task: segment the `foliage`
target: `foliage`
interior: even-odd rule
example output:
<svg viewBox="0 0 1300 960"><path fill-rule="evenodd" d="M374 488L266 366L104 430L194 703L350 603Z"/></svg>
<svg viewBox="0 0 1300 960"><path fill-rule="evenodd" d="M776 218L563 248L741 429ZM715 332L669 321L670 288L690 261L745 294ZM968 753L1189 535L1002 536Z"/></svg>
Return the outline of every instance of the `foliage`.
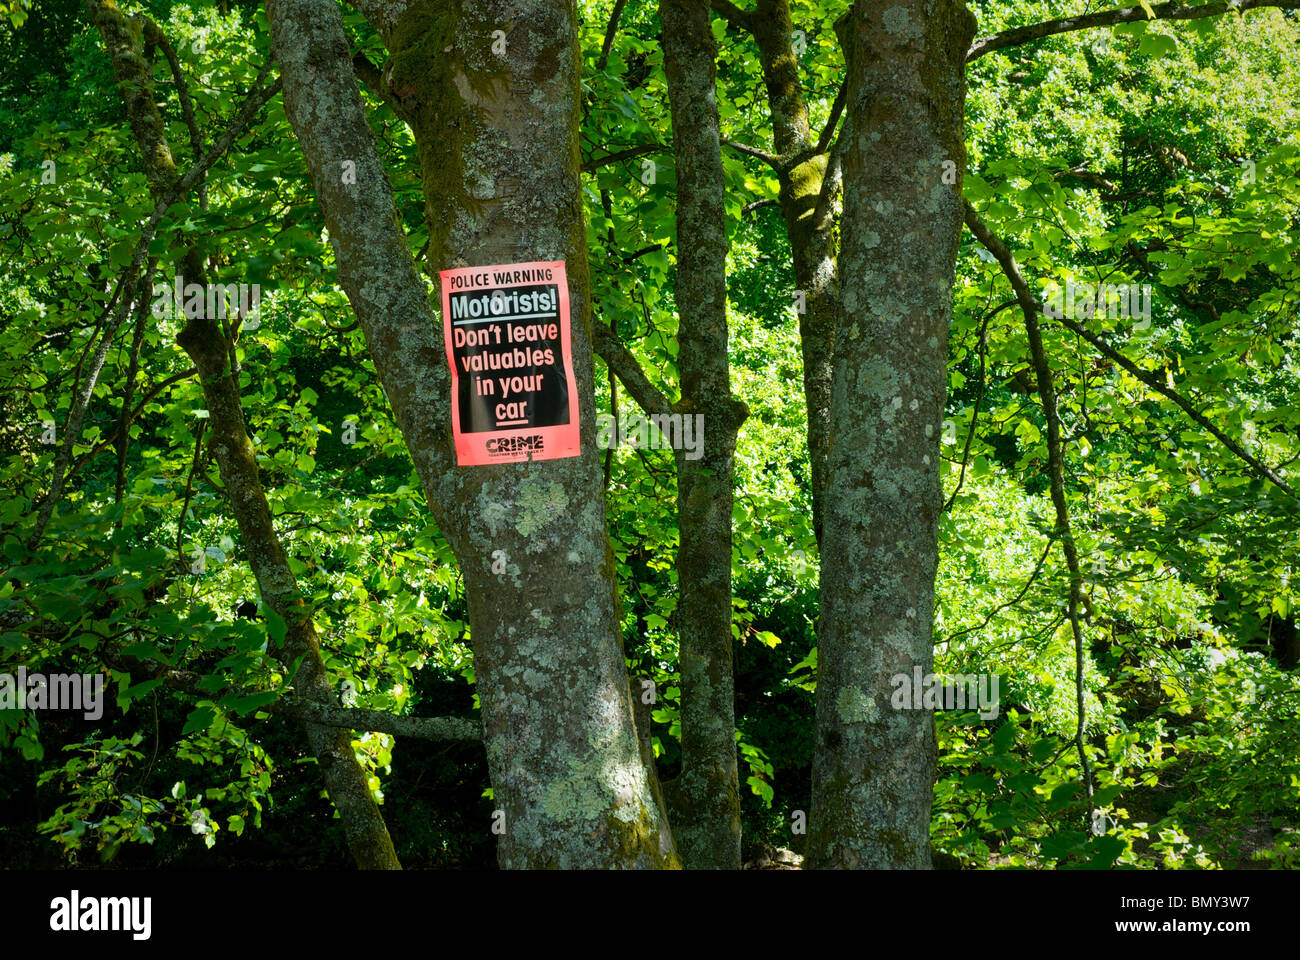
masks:
<svg viewBox="0 0 1300 960"><path fill-rule="evenodd" d="M102 720L0 709L0 860L6 863L169 862L220 855L263 862L281 845L307 863L345 863L344 844L301 740L273 712L291 678L273 654L286 625L256 603L258 591L204 439L203 394L175 340L179 322L142 313L119 329L73 449L72 477L43 539L27 540L113 287L153 206L99 38L74 0L0 3L0 365L0 670L105 673L111 695ZM998 717L940 712L932 843L961 866L1208 868L1248 863L1294 869L1300 800L1294 659L1297 506L1160 394L1057 324L1044 324L1065 424L1068 495L1086 575L1085 745L1096 786L1092 824L1077 751L1074 646L1064 609L1069 584L1046 487L1046 433L1022 324L1004 275L969 239L958 256L944 467L945 496L935 630L937 671L1002 677ZM1092 327L1137 367L1157 373L1253 455L1292 477L1300 449L1295 333L1300 280L1300 23L1270 9L1244 17L1141 23L1057 37L981 57L969 70L967 198L1013 251L1037 291L1054 281L1151 285L1150 318L1098 317ZM236 352L243 404L276 522L320 633L325 666L347 704L404 715L470 715L476 704L464 587L447 541L431 521L409 457L334 274L333 253L292 132L276 99L209 174L204 192L172 205L148 251L161 284L177 275L177 239L205 233L214 278L262 288L260 323L242 333ZM809 806L819 576L789 243L775 206L776 176L760 159L726 148L732 389L751 409L737 446L733 560L738 739L747 844L801 847L791 821ZM670 399L676 397L675 171L655 5L628 3L607 61L599 61L611 4L582 0L584 190L596 323L611 327ZM621 448L610 453L607 509L630 672L654 682L653 743L665 779L680 764L675 475L670 451ZM365 733L352 742L408 863L462 867L491 861L486 769L479 747L432 745ZM269 56L266 21L256 2L123 4L153 17L179 52L198 123L210 143ZM767 149L772 134L754 43L715 18L724 137ZM829 118L844 66L832 25L847 3L797 0L791 7L806 48L797 56L815 130ZM414 253L427 238L412 135L381 97L362 85ZM195 160L169 68L160 55L152 65L178 167ZM1056 15L1040 0L973 2L983 33ZM352 11L345 20L357 49L383 59L375 31ZM630 411L634 401L601 378L597 409ZM614 164L596 162L629 147L660 148Z"/></svg>

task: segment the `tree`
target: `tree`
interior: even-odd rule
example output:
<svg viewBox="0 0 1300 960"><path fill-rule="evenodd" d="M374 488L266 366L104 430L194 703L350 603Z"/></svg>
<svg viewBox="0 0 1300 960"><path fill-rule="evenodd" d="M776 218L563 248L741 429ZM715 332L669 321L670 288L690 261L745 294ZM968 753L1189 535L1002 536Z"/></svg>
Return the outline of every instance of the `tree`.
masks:
<svg viewBox="0 0 1300 960"><path fill-rule="evenodd" d="M963 167L964 56L976 24L962 4L855 6L844 29L848 51L847 125L841 147L845 188L842 312L836 333L827 502L829 522L823 533L823 571L834 571L834 581L823 583L819 644L818 706L810 858L815 867L929 867L929 818L935 753L931 713L889 709L892 676L931 671L933 598L941 496L938 468L940 434L944 417L947 345L953 270L961 225L960 184Z"/></svg>
<svg viewBox="0 0 1300 960"><path fill-rule="evenodd" d="M715 84L715 45L709 30L709 12L706 0L663 0L660 10L678 177L677 212L679 355L683 415L700 417L708 432L701 457L688 460L685 450L677 452L679 536L678 576L681 587L682 772L674 787L673 823L688 868L739 869L741 862L741 821L735 744L731 566L735 436L749 411L731 394L727 334L725 191Z"/></svg>
<svg viewBox="0 0 1300 960"><path fill-rule="evenodd" d="M271 0L268 7L289 116L303 147L332 238L340 275L440 526L456 551L465 575L493 790L506 824L498 856L503 867L656 867L677 860L653 771L641 755L614 616L614 591L594 434L585 243L578 189L577 119L578 89L573 9L542 3L521 9L469 4L454 12L441 3L373 4L365 8L390 49L389 82L409 109L424 171L431 263L437 267L558 260L567 264L584 454L568 459L476 468L477 477L456 468L446 429L450 393L443 340L396 216L387 176L375 153L336 6L322 0ZM503 185L486 196L474 196L475 181ZM343 160L356 161L356 184L343 176ZM504 555L506 573L493 572L494 559ZM559 142L537 137L539 129L556 132ZM493 52L505 32L506 53Z"/></svg>
<svg viewBox="0 0 1300 960"><path fill-rule="evenodd" d="M324 704L333 701L334 693L321 660L316 632L274 526L243 417L236 366L232 358L235 323L229 330L211 317L200 315L188 318L177 339L195 363L213 428L210 441L232 510L247 547L264 603L286 624L280 656L285 664L298 664L290 673L305 698ZM140 43L143 32L151 43L167 43L150 22L133 28L111 3L87 0L86 6L103 37L129 115L154 199L163 210L193 186L194 176L182 188L155 102L153 85ZM349 846L359 866L374 869L399 869L392 842L355 756L346 730L310 722L303 724L310 746L322 769L329 793L346 824ZM179 256L189 283L207 287L207 272L198 248L191 246ZM147 300L137 269L146 238L138 247L117 316L119 321L135 296ZM69 451L78 424L71 424L66 446ZM45 502L51 508L59 494L57 485ZM109 344L114 327L110 327L100 343ZM44 525L38 521L36 538Z"/></svg>
<svg viewBox="0 0 1300 960"><path fill-rule="evenodd" d="M0 485L0 772L0 799L49 812L20 848L169 862L195 844L246 857L245 833L311 838L321 863L452 865L735 868L748 859L826 867L1210 865L1263 857L1292 863L1285 843L1243 854L1230 847L1255 821L1292 822L1294 647L1296 369L1290 360L1300 231L1300 158L1283 107L1300 88L1295 22L1284 3L1150 4L1033 23L1041 4L982 6L983 37L963 5L769 0L631 4L495 3L284 0L121 11L113 4L50 0L0 41L0 248ZM453 438L455 346L444 342L443 270L564 263L579 455L470 466ZM82 718L6 707L15 668L105 676L107 711ZM263 286L262 313L206 311L200 293L240 280ZM606 435L630 400L659 427L631 450ZM913 676L945 693L970 688L978 710L897 695ZM702 418L702 446L665 425Z"/></svg>

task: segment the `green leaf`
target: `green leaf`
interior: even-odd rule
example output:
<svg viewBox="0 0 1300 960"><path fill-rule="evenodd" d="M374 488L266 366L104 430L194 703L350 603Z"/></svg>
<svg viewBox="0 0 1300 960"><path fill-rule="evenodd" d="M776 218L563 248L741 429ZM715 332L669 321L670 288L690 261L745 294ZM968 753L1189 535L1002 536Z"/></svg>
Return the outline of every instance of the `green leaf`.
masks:
<svg viewBox="0 0 1300 960"><path fill-rule="evenodd" d="M279 690L248 695L236 698L230 705L230 709L237 714L244 715L252 712L278 699L280 695Z"/></svg>
<svg viewBox="0 0 1300 960"><path fill-rule="evenodd" d="M284 618L268 607L265 611L267 630L273 646L277 647L283 645L287 631L287 624Z"/></svg>
<svg viewBox="0 0 1300 960"><path fill-rule="evenodd" d="M997 790L997 782L989 775L982 773L972 773L964 778L963 782L963 786L966 790L974 792L993 793Z"/></svg>
<svg viewBox="0 0 1300 960"><path fill-rule="evenodd" d="M1054 789L1047 803L1048 810L1058 811L1070 805L1080 789L1079 784L1072 782L1066 782Z"/></svg>
<svg viewBox="0 0 1300 960"><path fill-rule="evenodd" d="M202 705L191 711L182 729L182 736L208 729L216 718L216 711L210 706Z"/></svg>
<svg viewBox="0 0 1300 960"><path fill-rule="evenodd" d="M1177 51L1177 43L1173 38L1159 33L1149 32L1141 38L1139 45L1139 53L1160 57Z"/></svg>

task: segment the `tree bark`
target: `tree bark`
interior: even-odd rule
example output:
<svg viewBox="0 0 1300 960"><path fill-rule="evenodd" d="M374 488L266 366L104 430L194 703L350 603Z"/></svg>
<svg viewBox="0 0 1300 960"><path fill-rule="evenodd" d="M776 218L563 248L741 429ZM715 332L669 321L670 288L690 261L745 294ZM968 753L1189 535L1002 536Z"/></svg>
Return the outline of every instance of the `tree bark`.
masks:
<svg viewBox="0 0 1300 960"><path fill-rule="evenodd" d="M976 21L958 0L904 0L869 4L859 0L844 23L848 83L847 118L841 141L845 196L841 267L843 309L836 332L826 524L823 533L814 783L807 863L814 868L929 868L929 824L935 766L935 734L931 711L892 709L890 677L932 670L932 626L941 488L938 473L955 259L962 222L964 59Z"/></svg>
<svg viewBox="0 0 1300 960"><path fill-rule="evenodd" d="M746 21L752 30L759 52L773 130L773 146L779 159L776 171L779 186L778 199L791 247L793 269L798 290L802 292L803 311L799 316L814 526L819 545L823 534L830 429L832 378L831 360L840 301L833 219L829 214L829 198L822 195L836 187L827 175L829 156L822 152L790 165L779 160L804 157L814 145L792 42L793 29L788 0L760 0L754 14Z"/></svg>
<svg viewBox="0 0 1300 960"><path fill-rule="evenodd" d="M677 449L679 534L678 573L680 599L676 614L680 643L682 771L673 791L672 823L686 869L741 869L741 824L735 732L731 576L735 438L748 410L731 396L727 324L725 187L716 96L716 49L711 32L708 0L661 0L660 13L677 170L677 258L678 362L682 396L679 408L683 417L702 415L705 435L700 458L688 459Z"/></svg>
<svg viewBox="0 0 1300 960"><path fill-rule="evenodd" d="M489 770L496 804L506 815L497 855L502 868L674 867L679 865L654 772L640 753L615 607L614 565L606 534L602 477L596 444L589 292L578 154L579 82L575 8L562 0L363 3L391 53L383 77L405 108L419 148L426 203L431 273L456 266L560 260L567 264L583 453L567 459L473 467L457 467L450 432L450 383L442 332L409 249L362 106L338 8L332 0L267 0L274 50L283 75L285 108L303 148L336 254L340 283L349 297L433 511L464 571ZM342 177L343 161L355 162L355 183ZM506 573L491 571L504 553Z"/></svg>

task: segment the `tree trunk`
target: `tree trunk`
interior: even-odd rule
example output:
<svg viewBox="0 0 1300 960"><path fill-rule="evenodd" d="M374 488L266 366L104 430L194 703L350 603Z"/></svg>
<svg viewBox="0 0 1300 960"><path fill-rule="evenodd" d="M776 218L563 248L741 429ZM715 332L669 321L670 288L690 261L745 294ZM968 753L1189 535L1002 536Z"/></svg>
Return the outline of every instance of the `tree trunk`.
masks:
<svg viewBox="0 0 1300 960"><path fill-rule="evenodd" d="M777 170L779 206L786 225L797 289L802 292L803 311L799 316L814 526L819 545L822 537L827 482L826 467L829 446L832 375L831 362L835 329L840 307L835 242L829 196L822 202L823 191L834 192L834 183L828 183L828 157L823 154ZM759 52L773 130L773 147L778 156L794 158L815 145L798 73L798 62L792 46L793 29L788 0L761 0L749 21Z"/></svg>
<svg viewBox="0 0 1300 960"><path fill-rule="evenodd" d="M230 364L231 346L219 322L192 318L178 335L178 341L197 366L211 425L210 444L264 603L287 622L284 643L271 651L287 670L301 658L299 668L289 678L298 696L326 705L338 703L320 652L318 636L280 540L274 530L270 507L261 484L255 452L246 430L237 377ZM367 869L401 869L392 842L352 746L353 731L305 721L303 725L311 751L319 763L329 796L338 810L350 851L360 868ZM206 283L198 256L189 256L186 277L189 282Z"/></svg>
<svg viewBox="0 0 1300 960"><path fill-rule="evenodd" d="M682 770L674 789L673 826L685 868L692 869L741 869L741 829L735 737L731 578L733 479L736 434L748 411L731 396L727 345L725 189L715 82L715 50L707 0L661 0L660 10L677 171L677 260L678 360L682 397L678 407L684 417L702 416L705 431L701 457L689 460L677 450L679 532L678 581L681 594L676 616L680 639Z"/></svg>
<svg viewBox="0 0 1300 960"><path fill-rule="evenodd" d="M303 148L336 253L340 283L350 299L437 521L456 553L465 577L487 755L496 806L505 812L498 857L502 867L670 867L679 865L654 774L640 753L615 609L614 563L606 535L602 476L596 444L588 280L578 155L579 81L574 5L556 0L362 3L391 52L383 76L411 125L421 154L432 269L555 260L566 262L582 443L581 456L527 463L458 467L450 434L450 381L442 332L409 249L361 102L337 5L331 0L267 0L275 54L283 74L285 107Z"/></svg>
<svg viewBox="0 0 1300 960"><path fill-rule="evenodd" d="M890 677L932 669L932 626L941 488L938 470L955 257L962 223L964 59L976 22L962 4L953 0L900 0L860 3L847 14L848 113L841 143L845 196L841 266L843 312L836 332L826 521L823 544L817 716L809 864L818 868L925 868L930 865L929 826L936 744L931 711L892 709Z"/></svg>
<svg viewBox="0 0 1300 960"><path fill-rule="evenodd" d="M317 634L274 526L243 416L237 372L232 367L230 338L219 319L188 318L177 340L197 365L212 432L210 443L250 562L266 605L286 621L285 643L273 653L287 670L300 659L302 663L289 679L301 697L328 704L337 702L320 654ZM351 731L306 722L303 726L312 752L320 765L328 792L340 815L350 852L360 867L368 869L401 869L390 836L353 749ZM140 27L126 20L110 2L86 4L105 42L139 147L154 200L167 196L177 182L177 173L154 96L151 76L140 50ZM207 284L206 272L196 248L189 248L182 258L187 283ZM145 298L148 285L142 282L139 295Z"/></svg>

